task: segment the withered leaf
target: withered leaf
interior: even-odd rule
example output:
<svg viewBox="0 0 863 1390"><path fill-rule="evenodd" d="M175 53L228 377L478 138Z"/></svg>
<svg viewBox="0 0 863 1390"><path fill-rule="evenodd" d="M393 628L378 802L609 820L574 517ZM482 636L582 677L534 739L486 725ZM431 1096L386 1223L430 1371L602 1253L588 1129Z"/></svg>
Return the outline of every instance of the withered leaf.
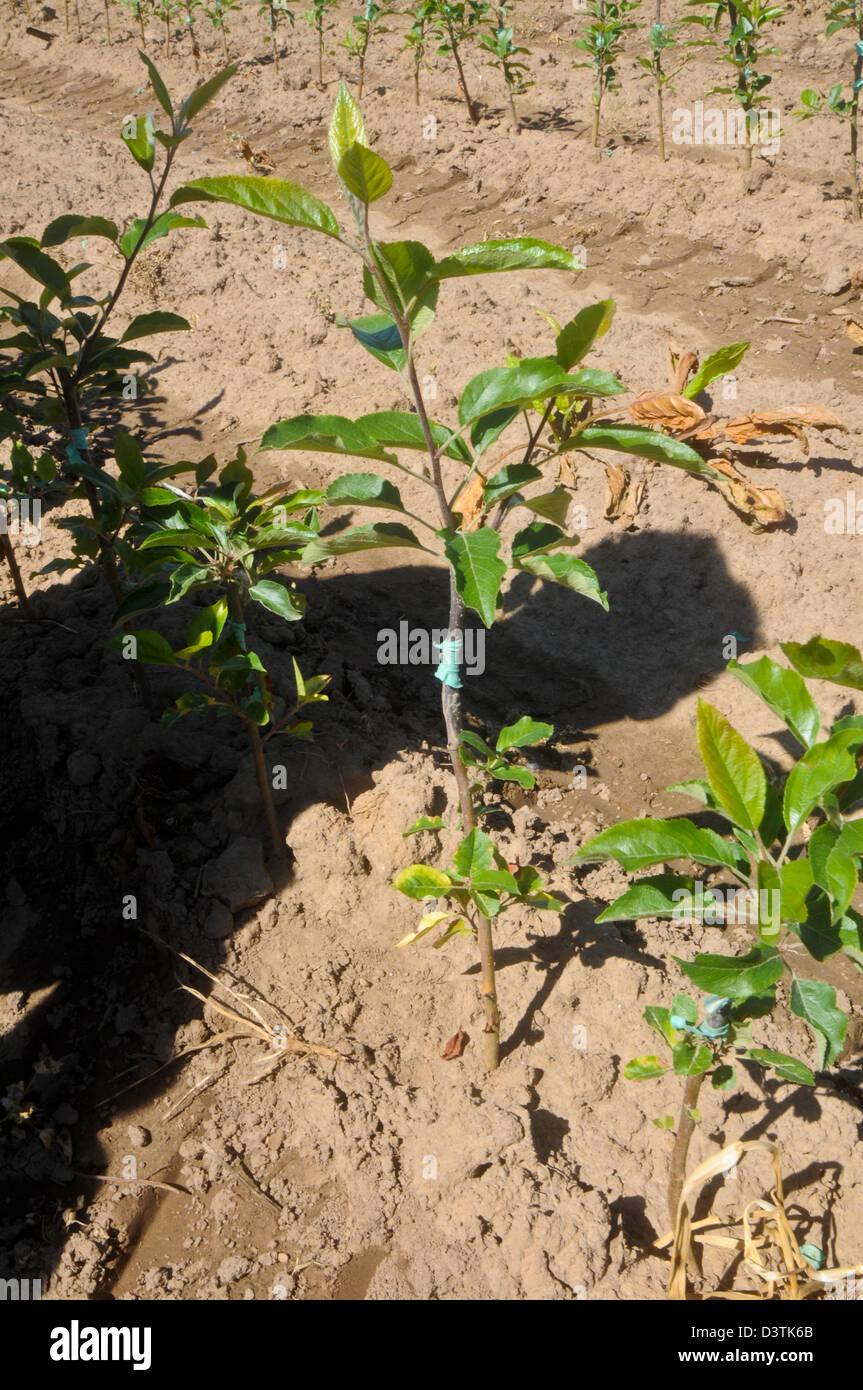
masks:
<svg viewBox="0 0 863 1390"><path fill-rule="evenodd" d="M458 1030L455 1034L450 1037L445 1044L441 1054L442 1060L451 1060L459 1058L463 1053L469 1041L469 1036L462 1030Z"/></svg>
<svg viewBox="0 0 863 1390"><path fill-rule="evenodd" d="M461 518L461 531L470 531L476 529L480 522L483 514L484 490L487 479L478 471L456 499L455 509Z"/></svg>
<svg viewBox="0 0 863 1390"><path fill-rule="evenodd" d="M642 477L633 487L630 472L621 464L607 464L605 468L606 474L606 490L604 508L605 519L622 521L625 528L630 526L638 512L645 491L646 481Z"/></svg>
<svg viewBox="0 0 863 1390"><path fill-rule="evenodd" d="M792 406L773 410L755 411L723 423L725 436L736 443L743 444L755 439L766 436L778 437L793 436L805 445L806 441L803 427L813 428L818 430L847 428L834 412L815 406Z"/></svg>
<svg viewBox="0 0 863 1390"><path fill-rule="evenodd" d="M635 423L647 426L657 425L668 431L676 433L688 431L705 420L705 412L702 407L678 394L645 392L629 405L629 415Z"/></svg>
<svg viewBox="0 0 863 1390"><path fill-rule="evenodd" d="M863 325L853 319L845 319L845 332L858 346L863 346Z"/></svg>
<svg viewBox="0 0 863 1390"><path fill-rule="evenodd" d="M787 513L781 493L775 488L757 486L748 479L728 460L720 457L713 457L708 460L710 466L723 475L723 480L710 483L724 496L727 502L736 510L757 530L778 524L785 520Z"/></svg>

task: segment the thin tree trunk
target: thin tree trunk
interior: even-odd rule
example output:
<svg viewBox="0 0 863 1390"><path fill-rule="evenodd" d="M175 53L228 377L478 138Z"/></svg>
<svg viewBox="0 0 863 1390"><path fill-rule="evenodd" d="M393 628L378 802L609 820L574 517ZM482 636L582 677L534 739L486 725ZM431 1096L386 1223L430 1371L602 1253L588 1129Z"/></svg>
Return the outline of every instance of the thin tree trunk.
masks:
<svg viewBox="0 0 863 1390"><path fill-rule="evenodd" d="M456 65L465 101L473 124L478 124L478 117L469 90L461 59L458 44L450 27L449 33L452 51Z"/></svg>
<svg viewBox="0 0 863 1390"><path fill-rule="evenodd" d="M319 29L318 56L318 77L319 87L323 88L324 84L323 79L323 31Z"/></svg>
<svg viewBox="0 0 863 1390"><path fill-rule="evenodd" d="M656 92L659 147L660 156L662 161L666 162L666 154L664 132L663 96L661 86L658 86Z"/></svg>
<svg viewBox="0 0 863 1390"><path fill-rule="evenodd" d="M863 53L858 51L855 58L854 75L852 90L851 135L851 172L852 218L856 221L860 221L860 190L858 160L858 125L860 84L863 79ZM863 43L863 26L861 26L858 37Z"/></svg>
<svg viewBox="0 0 863 1390"><path fill-rule="evenodd" d="M13 584L20 608L24 613L29 614L31 610L28 595L26 591L11 541L7 533L3 530L0 534L0 557L5 559L10 569Z"/></svg>
<svg viewBox="0 0 863 1390"><path fill-rule="evenodd" d="M686 1079L671 1161L670 1179L668 1193L669 1214L672 1228L676 1225L678 1209L686 1174L686 1166L689 1147L696 1123L690 1114L696 1107L701 1087L706 1073L702 1073L696 1076L690 1076Z"/></svg>
<svg viewBox="0 0 863 1390"><path fill-rule="evenodd" d="M106 21L107 39L110 44L111 41L110 21L109 12L109 0L104 0L105 19Z"/></svg>
<svg viewBox="0 0 863 1390"><path fill-rule="evenodd" d="M142 45L145 52L147 51L146 38L143 15L143 9L139 3L138 14Z"/></svg>
<svg viewBox="0 0 863 1390"><path fill-rule="evenodd" d="M420 104L420 78L419 67L416 65L414 72L414 81L415 103L418 107Z"/></svg>
<svg viewBox="0 0 863 1390"><path fill-rule="evenodd" d="M600 117L602 95L600 90L598 94L598 100L595 101L594 110L592 136L592 142L595 149L598 149L599 141Z"/></svg>
<svg viewBox="0 0 863 1390"><path fill-rule="evenodd" d="M272 847L275 857L282 862L287 858L285 843L277 818L262 742L258 726L247 719L245 723L248 742L252 756L256 779L267 822ZM245 624L243 607L237 588L231 587L228 592L228 604L231 617L236 624ZM263 679L259 677L259 686Z"/></svg>
<svg viewBox="0 0 863 1390"><path fill-rule="evenodd" d="M514 96L511 89L509 91L509 101L512 119L516 135L520 135L520 124Z"/></svg>

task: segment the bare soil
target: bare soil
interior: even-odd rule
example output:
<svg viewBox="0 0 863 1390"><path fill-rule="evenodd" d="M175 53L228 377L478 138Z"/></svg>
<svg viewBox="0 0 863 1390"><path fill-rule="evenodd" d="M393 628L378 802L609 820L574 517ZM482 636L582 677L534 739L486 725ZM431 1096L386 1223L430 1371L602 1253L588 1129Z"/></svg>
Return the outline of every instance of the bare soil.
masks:
<svg viewBox="0 0 863 1390"><path fill-rule="evenodd" d="M371 139L395 170L394 192L374 212L377 235L425 239L436 254L487 237L527 234L585 250L585 273L491 277L447 284L420 365L437 380L436 414L447 417L467 379L513 352L537 356L552 345L537 305L564 321L593 299L614 297L618 315L592 360L637 390L666 385L665 337L702 354L741 338L753 344L719 413L810 403L834 410L848 428L781 445L756 480L783 491L790 517L782 527L754 534L713 490L670 469L635 467L644 498L629 528L605 520L602 465L581 461L578 499L588 512L581 550L609 589L610 613L523 577L510 584L482 678L466 681L469 718L482 731L529 712L557 729L532 793L512 800L495 824L511 856L536 862L570 902L562 917L511 919L498 931L504 1062L491 1079L481 1072L476 957L470 941L395 951L416 913L389 885L404 863L448 850L452 837L401 833L418 815L445 811L452 795L435 682L427 670L376 663L379 628L445 623L445 573L423 560L351 557L300 577L309 616L291 628L261 614L254 641L281 688L290 688L291 661L332 675L331 703L317 711L315 744L285 750L291 788L279 796L292 862L283 875L264 863L265 834L243 739L226 724L184 722L167 733L138 701L124 664L105 649L112 609L95 573L63 581L35 573L68 545L51 511L38 548L17 547L38 621L22 622L5 568L0 574L2 974L0 1085L31 1084L32 1121L0 1131L0 1235L16 1273L45 1278L53 1299L661 1299L668 1266L650 1247L665 1232L669 1136L652 1122L679 1106L673 1079L639 1087L621 1076L629 1056L655 1050L642 1010L683 986L672 957L744 942L745 930L595 923L625 879L616 869L574 870L564 862L591 833L621 817L691 810L665 787L699 772L693 724L701 693L780 765L790 758L773 719L723 670L731 633L746 656L821 632L861 645L858 535L825 532L825 503L855 488L863 423L863 356L843 327L862 312L863 241L850 217L844 127L791 119L801 88L838 81L842 42L824 40L820 6L796 5L780 27L772 90L784 117L781 151L743 171L740 150L670 145L667 164L657 157L653 103L629 42L620 95L605 99L601 153L590 149L589 74L571 67L578 16L542 0L515 6L536 70L516 139L494 71L467 61L483 117L473 128L443 59L426 75L417 108L399 18L369 57L364 109ZM398 385L334 321L363 307L357 267L339 246L222 206L206 210L207 228L160 241L140 261L123 312L168 308L187 316L194 331L160 338L148 395L115 419L164 460L231 455L277 419L308 410L351 414L403 405ZM63 211L139 216L147 187L117 138L122 117L153 105L131 20L113 8L110 47L100 7L81 0L81 32L44 12L0 17L0 94L4 149L3 234L34 234ZM853 1024L836 1080L802 1090L747 1070L735 1095L705 1094L692 1161L741 1136L778 1139L801 1234L842 1265L863 1259L859 975L836 979ZM176 179L242 170L239 138L343 212L328 160L325 128L345 50L327 56L325 91L317 89L312 33L298 15L276 77L262 24L247 5L229 37L240 68L181 151ZM230 1021L176 986L213 987L175 952L284 1009L304 1039L343 1056L293 1055L257 1080L271 1053L261 1040L214 1042ZM257 480L328 481L341 467L326 455L252 455ZM189 91L196 78L189 40L178 28L166 58L161 27L149 34L171 92ZM704 99L716 76L703 55L682 74L668 108ZM807 1029L787 1019L764 1028L766 1044L814 1060ZM739 1209L767 1180L744 1170L716 1196L720 1209ZM201 77L221 64L221 42L200 22ZM460 1059L441 1060L443 1043L460 1028L471 1038ZM153 672L154 706L170 703L171 677ZM853 708L838 689L817 692L826 711ZM109 249L91 239L85 258L108 269ZM184 613L170 611L163 630L178 637ZM122 917L127 895L138 899L137 924ZM331 41L342 37L351 13L341 9ZM129 1174L185 1191L134 1184Z"/></svg>

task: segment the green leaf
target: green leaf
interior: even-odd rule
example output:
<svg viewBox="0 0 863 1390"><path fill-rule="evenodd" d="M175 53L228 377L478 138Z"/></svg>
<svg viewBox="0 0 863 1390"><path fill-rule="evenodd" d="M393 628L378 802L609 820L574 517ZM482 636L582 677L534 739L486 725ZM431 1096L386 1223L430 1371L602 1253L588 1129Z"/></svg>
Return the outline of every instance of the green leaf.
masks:
<svg viewBox="0 0 863 1390"><path fill-rule="evenodd" d="M349 455L396 464L397 459L383 448L364 423L333 415L300 415L274 424L265 431L258 451L299 449Z"/></svg>
<svg viewBox="0 0 863 1390"><path fill-rule="evenodd" d="M499 599L501 583L506 570L506 564L499 556L500 536L491 529L481 528L473 532L445 532L445 552L454 573L457 591L467 607L477 612L487 627L493 626Z"/></svg>
<svg viewBox="0 0 863 1390"><path fill-rule="evenodd" d="M768 1049L760 1048L751 1048L746 1055L765 1067L773 1067L779 1076L783 1079L795 1084L814 1086L816 1082L815 1077L810 1068L803 1063L785 1054Z"/></svg>
<svg viewBox="0 0 863 1390"><path fill-rule="evenodd" d="M68 275L57 262L47 255L28 238L12 237L0 243L0 256L5 256L32 278L62 298L71 294L71 285Z"/></svg>
<svg viewBox="0 0 863 1390"><path fill-rule="evenodd" d="M579 537L573 536L568 538L559 526L544 522L534 522L516 533L512 542L512 555L513 563L518 563L529 556L544 553L557 548L577 545Z"/></svg>
<svg viewBox="0 0 863 1390"><path fill-rule="evenodd" d="M686 398L693 399L715 379L732 371L737 367L750 346L750 342L739 342L721 348L707 357L696 374L682 393Z"/></svg>
<svg viewBox="0 0 863 1390"><path fill-rule="evenodd" d="M175 653L166 640L155 630L138 630L128 634L117 634L109 640L108 645L120 651L128 637L136 639L135 659L144 664L152 664L172 666L176 664Z"/></svg>
<svg viewBox="0 0 863 1390"><path fill-rule="evenodd" d="M565 527L567 519L571 497L569 491L564 486L558 486L548 492L525 499L519 504L533 513L549 520L558 527Z"/></svg>
<svg viewBox="0 0 863 1390"><path fill-rule="evenodd" d="M567 371L580 362L593 345L595 341L607 332L612 322L615 310L615 302L611 300L604 300L585 307L568 323L560 330L556 342L556 354L558 362Z"/></svg>
<svg viewBox="0 0 863 1390"><path fill-rule="evenodd" d="M654 1079L664 1074L669 1069L654 1055L635 1058L624 1065L623 1074L626 1079L640 1081Z"/></svg>
<svg viewBox="0 0 863 1390"><path fill-rule="evenodd" d="M804 1020L815 1033L819 1051L819 1066L823 1069L831 1065L838 1057L842 1049L848 1024L847 1016L836 1005L836 994L834 989L826 983L800 979L795 977L793 981L790 999L790 1008L793 1013Z"/></svg>
<svg viewBox="0 0 863 1390"><path fill-rule="evenodd" d="M596 602L608 612L607 592L601 590L598 578L592 568L584 561L571 555L554 553L528 556L520 560L513 560L516 567L532 574L539 578L555 582Z"/></svg>
<svg viewBox="0 0 863 1390"><path fill-rule="evenodd" d="M394 411L382 411L362 416L355 423L380 444L388 448L408 448L427 452L426 438L419 417L414 413ZM460 437L445 443L451 432L442 425L429 421L433 442L439 447L443 446L442 453L461 462L470 463L472 458L469 448Z"/></svg>
<svg viewBox="0 0 863 1390"><path fill-rule="evenodd" d="M826 793L853 777L856 771L856 760L847 748L846 740L854 735L844 731L823 742L816 744L794 765L786 781L783 798L783 815L789 834L794 833L807 818Z"/></svg>
<svg viewBox="0 0 863 1390"><path fill-rule="evenodd" d="M453 886L447 874L430 866L415 863L402 870L393 881L393 885L398 891L415 900L444 896Z"/></svg>
<svg viewBox="0 0 863 1390"><path fill-rule="evenodd" d="M761 994L778 981L784 970L783 958L772 946L761 945L753 948L743 956L735 957L700 953L692 963L673 957L686 976L702 991L739 1002Z"/></svg>
<svg viewBox="0 0 863 1390"><path fill-rule="evenodd" d="M122 253L127 260L134 254L138 254L154 241L168 235L172 230L184 227L193 227L202 228L207 225L201 216L192 218L181 216L173 212L167 211L157 217L150 228L145 231L146 223L144 219L135 219L120 239L119 246Z"/></svg>
<svg viewBox="0 0 863 1390"><path fill-rule="evenodd" d="M727 1064L722 1064L716 1068L711 1077L711 1084L714 1089L725 1091L730 1091L734 1089L737 1079L735 1069L731 1066Z"/></svg>
<svg viewBox="0 0 863 1390"><path fill-rule="evenodd" d="M44 230L41 242L42 248L51 248L62 244L71 238L97 236L106 238L112 242L116 242L118 235L118 229L115 223L100 217L83 217L76 214L64 214L52 221Z"/></svg>
<svg viewBox="0 0 863 1390"><path fill-rule="evenodd" d="M766 655L755 661L743 664L731 659L727 667L741 682L756 693L774 714L781 718L805 749L813 745L820 730L821 716L801 676L795 671L784 668Z"/></svg>
<svg viewBox="0 0 863 1390"><path fill-rule="evenodd" d="M296 621L303 616L305 602L301 597L276 581L262 580L250 586L248 595L270 611L288 621Z"/></svg>
<svg viewBox="0 0 863 1390"><path fill-rule="evenodd" d="M680 916L682 904L691 913L695 892L695 882L694 878L670 874L661 874L637 880L596 918L596 922L617 921L636 921L643 918ZM704 904L707 908L714 903L713 895L705 891ZM688 896L673 897L675 893Z"/></svg>
<svg viewBox="0 0 863 1390"><path fill-rule="evenodd" d="M532 747L544 742L554 734L554 727L549 724L535 721L528 716L523 716L515 724L503 727L500 732L496 741L496 751L502 754L512 748L523 747Z"/></svg>
<svg viewBox="0 0 863 1390"><path fill-rule="evenodd" d="M717 710L699 698L697 709L697 733L698 745L711 787L718 801L734 823L754 834L758 831L764 812L766 797L766 778L759 758L742 737Z"/></svg>
<svg viewBox="0 0 863 1390"><path fill-rule="evenodd" d="M552 269L579 271L583 268L573 255L561 248L533 238L523 237L514 239L482 242L462 249L437 263L435 273L438 279L462 277L470 275L517 270Z"/></svg>
<svg viewBox="0 0 863 1390"><path fill-rule="evenodd" d="M514 464L505 467L490 477L484 486L484 501L490 507L520 491L523 487L543 476L541 470L530 464Z"/></svg>
<svg viewBox="0 0 863 1390"><path fill-rule="evenodd" d="M135 316L126 329L119 341L123 343L153 334L166 332L190 330L191 326L186 319L177 314L161 311L155 311Z"/></svg>
<svg viewBox="0 0 863 1390"><path fill-rule="evenodd" d="M670 793L688 796L713 809L717 806L716 798L708 783L700 779L691 779L668 786L665 790Z"/></svg>
<svg viewBox="0 0 863 1390"><path fill-rule="evenodd" d="M604 449L629 454L680 467L696 476L718 479L719 475L688 445L650 428L628 424L612 425L599 424L585 427L569 438L558 448L557 453L583 448Z"/></svg>
<svg viewBox="0 0 863 1390"><path fill-rule="evenodd" d="M138 55L147 67L154 92L161 107L173 122L173 108L165 85L153 62L146 53L138 49Z"/></svg>
<svg viewBox="0 0 863 1390"><path fill-rule="evenodd" d="M406 354L398 327L393 318L388 314L376 314L345 321L356 339L371 355L391 369L399 372L403 371L406 363Z"/></svg>
<svg viewBox="0 0 863 1390"><path fill-rule="evenodd" d="M698 1007L693 999L685 991L675 995L670 1012L674 1016L682 1018L687 1024L694 1025L698 1023Z"/></svg>
<svg viewBox="0 0 863 1390"><path fill-rule="evenodd" d="M699 1075L709 1070L713 1063L713 1055L711 1049L703 1044L694 1044L683 1041L675 1044L673 1048L672 1058L673 1068L677 1075L688 1076Z"/></svg>
<svg viewBox="0 0 863 1390"><path fill-rule="evenodd" d="M154 125L152 116L148 115L141 117L127 118L134 121L134 132L130 135L126 133L128 120L124 122L121 133L121 137L138 165L147 172L152 171L155 155L154 132Z"/></svg>
<svg viewBox="0 0 863 1390"><path fill-rule="evenodd" d="M677 1033L670 1023L670 1011L664 1007L650 1005L646 1008L643 1016L648 1025L664 1039L673 1050L677 1043Z"/></svg>
<svg viewBox="0 0 863 1390"><path fill-rule="evenodd" d="M337 172L345 187L365 205L371 204L386 194L392 186L392 172L385 160L361 143L349 145L340 159Z"/></svg>
<svg viewBox="0 0 863 1390"><path fill-rule="evenodd" d="M477 375L469 381L460 398L458 416L460 425L465 425L506 407L516 409L530 406L533 402L563 393L573 379L564 372L553 357L523 359L516 367L492 368Z"/></svg>
<svg viewBox="0 0 863 1390"><path fill-rule="evenodd" d="M746 863L745 857L733 843L725 840L713 830L699 827L686 818L660 819L642 818L613 825L592 838L567 862L577 864L605 862L614 858L624 869L631 870L681 859L691 859L703 865L723 865L739 871ZM711 991L721 994L721 990Z"/></svg>
<svg viewBox="0 0 863 1390"><path fill-rule="evenodd" d="M179 116L180 122L188 125L203 107L211 101L226 82L233 76L237 69L237 63L231 63L200 84L181 105Z"/></svg>
<svg viewBox="0 0 863 1390"><path fill-rule="evenodd" d="M375 508L395 509L401 512L405 510L399 490L392 482L375 474L367 473L349 473L342 476L329 485L326 495L328 505L356 505Z"/></svg>
<svg viewBox="0 0 863 1390"><path fill-rule="evenodd" d="M341 80L334 103L328 133L329 150L334 170L338 172L341 159L349 147L354 144L367 145L367 140L362 116L359 106L351 95L345 83Z"/></svg>
<svg viewBox="0 0 863 1390"><path fill-rule="evenodd" d="M398 523L377 523L349 529L331 537L321 537L305 547L301 562L305 565L317 563L324 559L365 550L392 548L411 548L426 549L408 528Z"/></svg>
<svg viewBox="0 0 863 1390"><path fill-rule="evenodd" d="M816 635L803 646L792 642L781 644L782 651L803 677L823 679L841 686L863 691L863 658L857 648L849 644L826 639Z"/></svg>
<svg viewBox="0 0 863 1390"><path fill-rule="evenodd" d="M223 202L237 206L284 224L316 230L335 239L339 237L339 226L335 214L327 205L297 184L268 176L234 175L199 178L183 186L172 195L171 206L175 207L187 202L204 201Z"/></svg>
<svg viewBox="0 0 863 1390"><path fill-rule="evenodd" d="M133 437L122 432L118 432L114 441L114 450L116 463L122 479L130 488L138 489L143 485L147 472L145 463L139 447Z"/></svg>
<svg viewBox="0 0 863 1390"><path fill-rule="evenodd" d="M434 831L447 828L441 816L433 817L423 816L411 825L408 829L403 832L403 837L407 837L425 831Z"/></svg>

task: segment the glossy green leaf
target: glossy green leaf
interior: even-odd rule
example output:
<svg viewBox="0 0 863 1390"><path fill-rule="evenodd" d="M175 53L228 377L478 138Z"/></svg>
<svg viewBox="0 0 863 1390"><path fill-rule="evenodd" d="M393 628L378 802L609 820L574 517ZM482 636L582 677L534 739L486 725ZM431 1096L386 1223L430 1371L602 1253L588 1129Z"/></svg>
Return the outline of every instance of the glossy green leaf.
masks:
<svg viewBox="0 0 863 1390"><path fill-rule="evenodd" d="M48 224L43 233L41 244L42 248L51 248L62 244L72 238L82 238L94 236L105 238L115 243L118 236L118 229L115 223L100 217L83 217L76 214L63 214Z"/></svg>
<svg viewBox="0 0 863 1390"><path fill-rule="evenodd" d="M548 740L554 734L554 727L550 724L536 721L528 716L524 716L515 723L502 728L496 741L496 750L501 754L513 748L533 747Z"/></svg>
<svg viewBox="0 0 863 1390"><path fill-rule="evenodd" d="M303 551L302 564L307 565L317 563L325 559L365 550L392 548L404 548L425 549L409 529L398 523L377 523L350 529L330 537L322 537L310 543Z"/></svg>
<svg viewBox="0 0 863 1390"><path fill-rule="evenodd" d="M335 214L327 205L297 184L268 176L242 175L197 178L172 194L171 206L175 207L188 202L205 201L229 203L286 225L312 229L331 237L339 237L339 226Z"/></svg>
<svg viewBox="0 0 863 1390"><path fill-rule="evenodd" d="M287 621L296 621L303 616L305 605L303 598L278 582L269 580L261 580L249 587L250 598Z"/></svg>
<svg viewBox="0 0 863 1390"><path fill-rule="evenodd" d="M745 685L756 693L774 714L781 718L804 748L809 748L817 739L821 722L820 713L800 675L796 671L784 668L767 656L763 656L756 661L742 663L731 659L727 668Z"/></svg>
<svg viewBox="0 0 863 1390"><path fill-rule="evenodd" d="M523 559L513 561L517 567L539 578L557 583L582 595L600 604L608 612L608 594L601 589L598 578L593 570L585 561L568 554L554 553L527 556Z"/></svg>
<svg viewBox="0 0 863 1390"><path fill-rule="evenodd" d="M623 1069L625 1079L639 1081L655 1079L660 1076L665 1074L668 1069L655 1054L636 1058L626 1063Z"/></svg>
<svg viewBox="0 0 863 1390"><path fill-rule="evenodd" d="M333 168L338 171L340 162L347 149L354 144L367 145L365 129L360 109L343 80L339 85L334 103L328 130L328 142Z"/></svg>
<svg viewBox="0 0 863 1390"><path fill-rule="evenodd" d="M596 341L607 332L612 322L616 306L613 300L604 300L584 308L568 323L560 330L556 342L556 354L558 362L567 371L580 362Z"/></svg>
<svg viewBox="0 0 863 1390"><path fill-rule="evenodd" d="M564 249L530 237L484 242L464 248L438 262L435 273L440 280L478 274L520 270L555 269L578 272L583 268L576 258Z"/></svg>
<svg viewBox="0 0 863 1390"><path fill-rule="evenodd" d="M681 859L691 859L703 865L722 865L739 870L747 865L740 849L711 830L697 826L686 818L661 819L641 818L612 826L593 837L567 862L577 864L606 862L612 858L625 869L632 870Z"/></svg>
<svg viewBox="0 0 863 1390"><path fill-rule="evenodd" d="M810 1068L796 1059L785 1054L763 1048L751 1048L746 1055L765 1067L772 1067L781 1078L795 1084L812 1086L816 1084L815 1077Z"/></svg>
<svg viewBox="0 0 863 1390"><path fill-rule="evenodd" d="M824 795L856 774L856 762L845 741L849 735L841 733L813 746L793 767L786 781L783 798L783 817L790 833L795 832L811 813Z"/></svg>
<svg viewBox="0 0 863 1390"><path fill-rule="evenodd" d="M689 962L673 957L686 976L703 992L727 998L736 1003L761 994L780 979L785 968L781 955L771 946L759 945L742 956L735 957L705 953L697 955L694 961Z"/></svg>
<svg viewBox="0 0 863 1390"><path fill-rule="evenodd" d="M731 372L737 367L750 346L750 342L740 342L726 346L707 356L700 368L682 393L686 398L693 399L715 379Z"/></svg>
<svg viewBox="0 0 863 1390"><path fill-rule="evenodd" d="M581 448L587 448L620 452L679 467L697 476L715 479L720 477L691 446L655 430L636 425L620 424L598 424L584 427L562 444L556 452L562 453Z"/></svg>
<svg viewBox="0 0 863 1390"><path fill-rule="evenodd" d="M501 584L507 566L500 556L500 537L496 532L487 528L481 528L473 532L450 532L445 534L445 552L454 573L457 590L467 607L477 612L487 627L493 626L499 600Z"/></svg>
<svg viewBox="0 0 863 1390"><path fill-rule="evenodd" d="M265 431L258 451L299 449L349 455L393 463L398 460L383 448L372 434L361 422L334 415L301 415L274 424Z"/></svg>
<svg viewBox="0 0 863 1390"><path fill-rule="evenodd" d="M327 505L354 505L377 508L393 509L403 512L404 507L399 490L392 482L375 474L367 473L350 473L342 476L329 485L326 495Z"/></svg>
<svg viewBox="0 0 863 1390"><path fill-rule="evenodd" d="M361 143L352 143L345 151L340 159L337 172L345 187L365 205L371 204L385 195L392 186L392 172L385 160Z"/></svg>
<svg viewBox="0 0 863 1390"><path fill-rule="evenodd" d="M154 334L166 332L190 330L191 326L187 320L181 316L173 313L162 311L156 311L135 316L126 329L118 342L123 343Z"/></svg>
<svg viewBox="0 0 863 1390"><path fill-rule="evenodd" d="M697 733L698 745L712 791L733 822L756 835L764 813L766 797L766 777L759 757L720 712L700 698L697 707Z"/></svg>
<svg viewBox="0 0 863 1390"><path fill-rule="evenodd" d="M791 642L781 644L783 652L803 677L827 680L838 685L863 691L863 658L857 648L849 644L815 636L804 645Z"/></svg>
<svg viewBox="0 0 863 1390"><path fill-rule="evenodd" d="M680 917L685 908L687 917L694 915L695 883L694 878L670 874L662 874L638 879L626 891L599 914L596 922L617 921L635 921L645 918ZM704 906L709 908L714 902L713 896L708 890L704 895Z"/></svg>
<svg viewBox="0 0 863 1390"><path fill-rule="evenodd" d="M816 1035L819 1052L819 1065L822 1069L831 1065L841 1053L848 1025L847 1016L836 1005L836 994L833 987L823 982L800 979L794 977L789 1004L792 1012L806 1022Z"/></svg>

